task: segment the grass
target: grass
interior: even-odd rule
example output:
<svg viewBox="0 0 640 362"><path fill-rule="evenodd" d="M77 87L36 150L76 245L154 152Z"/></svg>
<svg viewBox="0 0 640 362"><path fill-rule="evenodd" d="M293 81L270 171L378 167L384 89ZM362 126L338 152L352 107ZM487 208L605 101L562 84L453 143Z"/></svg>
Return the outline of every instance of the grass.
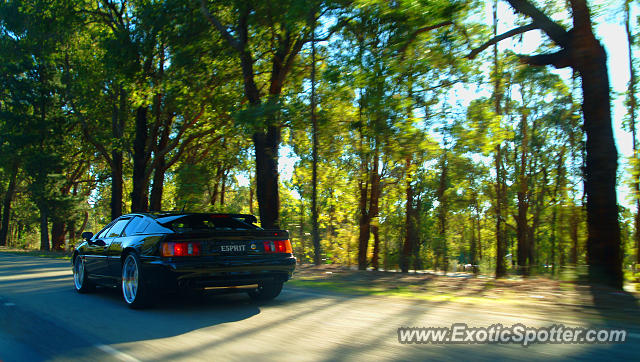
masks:
<svg viewBox="0 0 640 362"><path fill-rule="evenodd" d="M434 302L455 302L472 304L481 303L507 303L517 301L513 298L505 297L481 297L465 296L439 291L427 291L421 290L421 286L417 285L397 286L373 285L360 285L353 282L348 282L336 280L318 280L318 278L304 278L295 278L289 281L288 285L307 288L316 288L333 292L350 295L366 295L396 297L429 301ZM492 289L491 285L486 289Z"/></svg>
<svg viewBox="0 0 640 362"><path fill-rule="evenodd" d="M49 251L31 250L17 249L2 247L0 247L0 253L6 253L18 255L30 256L37 257L58 259L67 260L71 260L71 251Z"/></svg>
<svg viewBox="0 0 640 362"><path fill-rule="evenodd" d="M509 311L514 314L527 313L558 315L572 319L591 320L611 319L640 324L640 296L632 292L622 292L606 288L592 288L578 281L567 281L551 279L546 277L515 277L503 279L479 278L468 275L436 275L432 273L411 273L405 274L393 272L359 271L337 266L311 266L301 265L297 269L293 279L287 283L292 286L320 289L347 295L364 295L393 297L439 303L452 303L461 304L471 308L475 306L494 307L498 310Z"/></svg>
<svg viewBox="0 0 640 362"><path fill-rule="evenodd" d="M450 293L439 293L427 292L419 290L420 286L415 285L411 286L400 286L390 287L358 285L353 283L337 281L321 281L316 278L302 278L300 279L292 279L287 284L295 287L314 288L350 295L366 295L396 297L411 299L416 299L434 302L452 302L472 304L486 304L488 301L492 303L507 303L515 301L510 298L493 298L462 296Z"/></svg>

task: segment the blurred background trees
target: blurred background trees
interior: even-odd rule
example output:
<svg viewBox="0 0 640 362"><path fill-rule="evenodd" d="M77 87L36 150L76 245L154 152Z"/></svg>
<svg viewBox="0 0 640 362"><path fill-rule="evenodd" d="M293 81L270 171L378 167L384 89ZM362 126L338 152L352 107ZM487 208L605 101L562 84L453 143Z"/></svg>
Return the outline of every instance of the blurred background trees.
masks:
<svg viewBox="0 0 640 362"><path fill-rule="evenodd" d="M523 63L565 65L542 57L522 57L514 47L498 47L497 42L536 29L553 33L536 48L541 53L568 48L562 34L572 28L568 5L573 7L573 27L590 26L581 0L537 10L535 1L507 1L521 15L507 14L495 2L443 0L431 1L203 1L82 0L74 1L4 1L0 7L0 217L0 245L61 249L78 241L81 231L96 229L121 213L170 210L258 213L262 226L289 229L300 262L346 264L357 268L456 271L555 275L587 263L588 250L618 247L622 259L597 260L612 276L604 282L619 287L621 267L638 264L638 211L621 207L620 217L610 206L615 187L608 178L589 177L591 188L585 188L586 171L600 166L588 157L610 138L611 119L597 122L603 131L593 150L586 145L583 91L586 64L575 65L573 74ZM604 232L588 207L589 195L608 195L609 221L620 226L621 234ZM632 76L637 21L630 13L636 4L621 1L629 41ZM636 139L636 88L634 76L629 83L627 128ZM631 184L633 205L638 205L637 154L619 178ZM616 158L615 149L606 149L600 160ZM546 23L550 17L567 19L566 23ZM596 110L610 114L610 106L603 103ZM497 26L515 29L501 35Z"/></svg>

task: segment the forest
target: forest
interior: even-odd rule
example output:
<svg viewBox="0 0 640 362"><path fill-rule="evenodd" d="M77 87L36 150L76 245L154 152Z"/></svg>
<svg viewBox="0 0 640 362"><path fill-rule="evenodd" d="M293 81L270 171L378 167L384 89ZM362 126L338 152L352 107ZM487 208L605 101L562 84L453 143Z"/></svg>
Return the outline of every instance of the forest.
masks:
<svg viewBox="0 0 640 362"><path fill-rule="evenodd" d="M0 246L62 251L80 241L82 231L95 231L122 213L168 210L257 214L261 227L289 229L296 256L301 263L350 265L362 269L410 271L471 272L501 277L508 274L561 276L565 273L581 273L591 280L621 289L625 273L635 271L640 261L640 165L636 138L638 21L636 0L609 1L604 5L585 1L483 0L197 0L4 0L0 5ZM625 131L632 134L634 157L619 159L614 139L607 54L595 32L595 14L614 6L627 34L630 80L625 95ZM620 200L616 190L624 186L630 190L630 200Z"/></svg>

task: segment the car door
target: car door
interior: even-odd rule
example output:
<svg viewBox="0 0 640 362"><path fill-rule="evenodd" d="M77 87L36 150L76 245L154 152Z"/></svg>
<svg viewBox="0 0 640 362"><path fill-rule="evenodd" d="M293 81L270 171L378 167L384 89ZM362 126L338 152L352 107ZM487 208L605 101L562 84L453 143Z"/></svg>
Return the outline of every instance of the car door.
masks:
<svg viewBox="0 0 640 362"><path fill-rule="evenodd" d="M102 276L111 277L108 265L109 247L114 240L119 237L122 232L131 219L130 217L121 217L115 221L106 233L100 233L96 238L92 239L92 244L88 247L93 251L94 261L90 273L96 276Z"/></svg>
<svg viewBox="0 0 640 362"><path fill-rule="evenodd" d="M115 223L115 219L94 236L89 241L83 248L84 259L85 263L85 269L90 276L98 275L102 259L107 256L103 255L105 243L104 242L106 236L111 228Z"/></svg>
<svg viewBox="0 0 640 362"><path fill-rule="evenodd" d="M109 276L116 278L121 278L121 257L123 249L123 243L127 244L132 240L136 238L146 226L148 223L144 222L144 217L137 215L132 217L129 223L125 227L119 236L114 238L111 242L108 252L108 260Z"/></svg>

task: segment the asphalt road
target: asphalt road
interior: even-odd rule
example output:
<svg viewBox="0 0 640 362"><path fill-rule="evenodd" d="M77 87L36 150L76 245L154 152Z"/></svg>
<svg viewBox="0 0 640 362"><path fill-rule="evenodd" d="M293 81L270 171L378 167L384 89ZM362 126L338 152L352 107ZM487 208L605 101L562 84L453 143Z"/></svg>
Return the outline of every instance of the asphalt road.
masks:
<svg viewBox="0 0 640 362"><path fill-rule="evenodd" d="M0 254L0 361L81 360L120 360L124 361L167 360L366 360L489 360L502 359L525 360L572 359L609 360L614 359L637 360L640 355L640 327L593 319L582 321L572 318L569 312L550 314L533 313L525 315L497 306L476 308L444 302L440 303L384 297L341 295L313 290L287 287L275 301L262 305L251 302L245 294L207 296L203 298L168 296L152 309L135 311L127 308L117 290L101 289L92 294L80 295L74 291L69 261ZM543 327L558 323L575 326L625 327L629 333L626 343L611 345L574 345L542 344L529 346L493 344L467 345L399 344L397 332L398 327L450 326L453 322L485 327L499 322L508 327L519 322L531 327Z"/></svg>

